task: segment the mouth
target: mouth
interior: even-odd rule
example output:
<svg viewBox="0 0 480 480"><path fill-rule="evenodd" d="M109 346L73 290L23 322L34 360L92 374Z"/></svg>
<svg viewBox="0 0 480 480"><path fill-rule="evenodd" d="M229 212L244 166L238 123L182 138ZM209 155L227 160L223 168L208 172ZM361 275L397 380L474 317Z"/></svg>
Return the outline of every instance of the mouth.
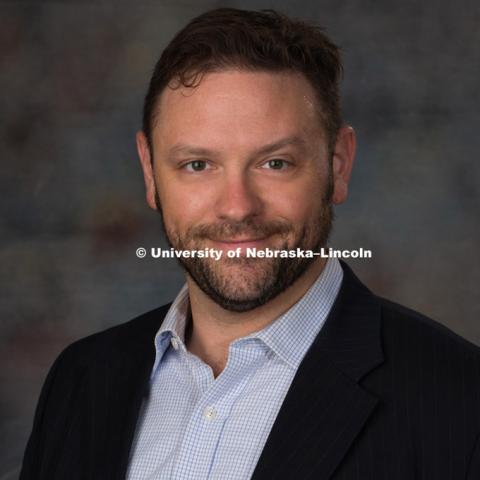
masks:
<svg viewBox="0 0 480 480"><path fill-rule="evenodd" d="M223 250L235 250L239 248L243 250L247 248L261 248L265 243L268 237L254 238L240 238L228 239L212 239L211 241Z"/></svg>

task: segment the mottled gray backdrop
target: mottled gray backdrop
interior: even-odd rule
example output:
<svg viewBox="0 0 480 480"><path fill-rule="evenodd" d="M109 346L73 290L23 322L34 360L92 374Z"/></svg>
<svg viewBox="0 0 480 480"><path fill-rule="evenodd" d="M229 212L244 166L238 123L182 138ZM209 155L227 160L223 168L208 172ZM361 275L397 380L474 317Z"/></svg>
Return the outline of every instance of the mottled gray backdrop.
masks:
<svg viewBox="0 0 480 480"><path fill-rule="evenodd" d="M372 248L375 258L351 263L358 274L374 291L428 314L479 345L480 341L478 290L479 283L480 87L480 9L478 2L424 1L216 1L11 1L0 1L0 89L1 229L0 420L0 480L15 478L31 423L34 406L48 367L64 346L76 339L123 321L172 299L183 278L174 261L136 259L135 248L164 245L158 216L144 204L143 182L134 146L134 134L140 123L142 98L155 60L170 37L193 16L213 7L275 8L320 23L343 48L346 75L342 90L345 118L357 128L359 146L349 202L338 209L333 246Z"/></svg>

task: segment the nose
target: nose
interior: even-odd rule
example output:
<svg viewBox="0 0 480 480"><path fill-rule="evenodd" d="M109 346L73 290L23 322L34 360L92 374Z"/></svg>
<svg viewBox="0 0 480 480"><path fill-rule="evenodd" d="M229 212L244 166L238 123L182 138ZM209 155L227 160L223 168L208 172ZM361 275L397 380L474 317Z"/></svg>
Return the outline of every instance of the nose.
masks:
<svg viewBox="0 0 480 480"><path fill-rule="evenodd" d="M228 220L234 222L240 222L260 214L262 210L262 202L253 179L249 177L248 172L242 172L236 171L224 177L221 188L220 194L217 200L216 209L217 217L223 220Z"/></svg>

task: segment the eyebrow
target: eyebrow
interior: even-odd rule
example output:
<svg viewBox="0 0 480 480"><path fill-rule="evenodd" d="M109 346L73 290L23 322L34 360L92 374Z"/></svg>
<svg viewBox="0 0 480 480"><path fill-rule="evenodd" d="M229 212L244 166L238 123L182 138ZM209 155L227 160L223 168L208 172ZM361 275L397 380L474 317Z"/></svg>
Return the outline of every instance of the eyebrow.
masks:
<svg viewBox="0 0 480 480"><path fill-rule="evenodd" d="M254 153L257 155L263 155L271 153L288 146L293 146L302 150L306 150L306 141L302 138L296 135L292 135L261 147ZM185 154L203 156L216 155L216 151L201 147L182 143L178 143L169 149L169 156L173 156L179 154Z"/></svg>

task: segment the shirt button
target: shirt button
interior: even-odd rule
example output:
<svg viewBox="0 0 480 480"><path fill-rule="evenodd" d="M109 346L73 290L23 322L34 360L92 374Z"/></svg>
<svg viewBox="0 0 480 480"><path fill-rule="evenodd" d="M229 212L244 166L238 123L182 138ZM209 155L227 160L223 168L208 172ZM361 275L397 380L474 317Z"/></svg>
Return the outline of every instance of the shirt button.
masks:
<svg viewBox="0 0 480 480"><path fill-rule="evenodd" d="M204 410L203 414L206 419L210 421L215 419L217 414L216 409L213 407L208 407Z"/></svg>
<svg viewBox="0 0 480 480"><path fill-rule="evenodd" d="M171 344L175 350L178 350L179 346L178 340L174 337L172 337L171 340Z"/></svg>

